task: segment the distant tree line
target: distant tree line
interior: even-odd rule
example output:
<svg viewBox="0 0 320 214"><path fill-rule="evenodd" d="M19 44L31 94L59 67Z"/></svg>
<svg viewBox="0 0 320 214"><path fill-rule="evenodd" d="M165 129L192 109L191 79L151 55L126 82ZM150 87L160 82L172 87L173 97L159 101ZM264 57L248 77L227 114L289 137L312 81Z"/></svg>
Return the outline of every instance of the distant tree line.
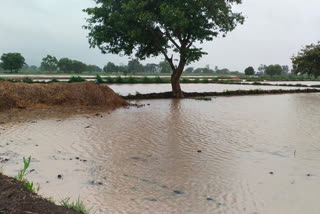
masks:
<svg viewBox="0 0 320 214"><path fill-rule="evenodd" d="M258 68L258 69L257 73L252 66L249 67L245 69L244 73L246 74L244 75L251 75L249 76L255 75L259 76L266 75L272 76L279 75L289 75L289 66L285 65L282 66L278 64L272 65L265 65L261 64Z"/></svg>
<svg viewBox="0 0 320 214"><path fill-rule="evenodd" d="M68 73L73 72L73 73L94 72L119 73L125 74L148 73L171 73L172 71L170 65L167 61L163 61L158 64L152 63L144 65L140 63L137 59L130 60L127 65L117 65L111 62L104 66L103 69L96 65L88 65L80 61L67 58L62 58L58 60L56 57L49 55L43 58L40 67L33 65L29 66L25 61L25 58L19 53L5 53L0 58L0 71L9 71L12 73L17 72L20 70L29 71L33 71L37 70ZM320 76L320 41L316 44L307 45L297 55L292 57L293 69L291 73L297 75ZM252 66L245 69L244 72L247 75L268 75L272 76L277 75L289 75L289 66L276 64L274 65L268 65L261 64L256 72ZM237 71L231 71L227 68L219 69L217 65L213 70L208 64L207 66L200 68L189 67L185 69L184 73L195 74L232 74L236 75L241 73Z"/></svg>
<svg viewBox="0 0 320 214"><path fill-rule="evenodd" d="M28 71L36 71L36 70L52 72L71 73L95 72L95 73L99 72L128 74L147 73L165 73L167 74L172 72L170 64L166 61L162 61L158 64L154 63L149 63L145 65L141 64L137 59L133 59L129 61L127 65L117 65L111 62L108 63L102 68L96 65L88 65L80 61L67 58L62 58L58 60L55 56L48 55L42 59L40 67L33 65L29 66L29 65L25 63L25 60L21 54L17 53L11 53L7 54L3 54L1 58L2 64L0 64L0 70L8 70L11 72L18 72L19 70ZM219 69L216 65L214 69L212 69L208 65L202 68L198 68L190 67L185 69L185 72L190 74L194 73L195 74L211 74L241 74L237 71L231 71L227 68Z"/></svg>

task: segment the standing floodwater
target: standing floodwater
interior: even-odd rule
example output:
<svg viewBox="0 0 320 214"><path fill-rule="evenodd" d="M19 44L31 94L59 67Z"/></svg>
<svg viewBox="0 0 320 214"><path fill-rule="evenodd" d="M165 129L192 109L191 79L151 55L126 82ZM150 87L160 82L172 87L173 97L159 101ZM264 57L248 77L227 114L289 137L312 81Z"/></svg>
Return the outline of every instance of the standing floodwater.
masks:
<svg viewBox="0 0 320 214"><path fill-rule="evenodd" d="M36 169L27 176L30 180L41 183L40 193L47 197L52 196L57 200L70 196L75 199L79 196L89 207L93 207L99 213L182 213L252 214L269 214L282 213L299 214L303 213L318 214L320 209L318 197L320 193L320 122L320 94L296 94L294 95L258 96L218 98L208 102L191 100L164 100L140 101L147 106L142 108L122 109L109 114L81 116L61 120L49 119L5 126L0 135L0 155L10 158L8 163L2 165L5 173L14 176L22 164L21 157L30 155L34 158L31 164L31 169ZM61 180L56 175L62 175Z"/></svg>

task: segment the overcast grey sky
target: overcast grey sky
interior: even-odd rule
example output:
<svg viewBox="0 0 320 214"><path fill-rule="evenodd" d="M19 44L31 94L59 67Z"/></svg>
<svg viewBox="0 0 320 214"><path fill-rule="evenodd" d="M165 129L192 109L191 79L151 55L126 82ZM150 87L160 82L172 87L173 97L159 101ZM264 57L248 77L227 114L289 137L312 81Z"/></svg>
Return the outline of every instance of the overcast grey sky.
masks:
<svg viewBox="0 0 320 214"><path fill-rule="evenodd" d="M245 25L239 26L225 38L218 38L214 41L203 45L208 54L198 62L191 65L198 67L208 65L242 71L250 65L256 67L261 64L272 64L291 65L290 57L304 45L317 42L320 38L320 0L244 0L242 6L237 6L236 10L242 11L247 18ZM85 23L85 14L81 10L94 5L93 0L0 0L0 54L8 52L21 52L29 65L39 65L43 57L48 54L53 55L59 58L66 57L83 61L88 64L95 64L102 66L111 61L117 64L127 63L128 58L114 55L102 55L98 49L90 49L86 37L87 33L82 27ZM150 59L145 62L159 62L160 59Z"/></svg>

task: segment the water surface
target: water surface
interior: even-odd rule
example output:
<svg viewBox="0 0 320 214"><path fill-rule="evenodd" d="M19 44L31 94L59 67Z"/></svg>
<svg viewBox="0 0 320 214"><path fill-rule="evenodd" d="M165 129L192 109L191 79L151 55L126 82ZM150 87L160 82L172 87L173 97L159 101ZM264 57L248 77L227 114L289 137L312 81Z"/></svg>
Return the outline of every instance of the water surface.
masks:
<svg viewBox="0 0 320 214"><path fill-rule="evenodd" d="M141 101L142 104L151 104L141 108L121 109L110 113L83 115L62 119L47 119L16 124L2 125L0 140L0 158L10 158L9 163L0 163L5 173L13 177L22 166L21 157L31 155L33 159L30 169L35 169L27 176L30 180L40 183L41 187L40 193L47 197L52 196L57 200L70 196L75 200L79 195L88 207L92 207L99 213L170 213L247 214L273 214L278 213L299 214L303 213L318 214L320 209L318 197L320 193L320 131L320 94L291 94L289 95L254 96L224 98L220 97L209 102L190 100L163 100ZM62 175L64 179L57 179L58 174Z"/></svg>
<svg viewBox="0 0 320 214"><path fill-rule="evenodd" d="M287 90L304 89L300 87L292 87L270 86L263 86L241 85L219 84L214 84L210 83L208 84L204 84L198 83L200 84L181 84L182 90L186 92L223 92L229 90L229 91L244 90L254 90L258 89L265 90L275 90L282 89ZM135 94L138 92L142 94L153 93L167 92L172 90L171 84L108 84L108 86L118 93L122 95L126 96L130 93L131 94Z"/></svg>

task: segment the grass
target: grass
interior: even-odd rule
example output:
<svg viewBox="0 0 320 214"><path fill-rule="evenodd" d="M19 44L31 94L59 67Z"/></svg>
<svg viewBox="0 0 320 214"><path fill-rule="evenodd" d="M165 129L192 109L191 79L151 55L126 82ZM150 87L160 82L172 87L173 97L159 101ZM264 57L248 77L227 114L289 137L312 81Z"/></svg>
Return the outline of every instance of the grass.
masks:
<svg viewBox="0 0 320 214"><path fill-rule="evenodd" d="M194 100L201 101L210 101L213 99L209 97L196 97L198 98L194 98Z"/></svg>
<svg viewBox="0 0 320 214"><path fill-rule="evenodd" d="M90 209L88 210L85 206L83 202L83 201L80 200L80 197L78 197L78 199L74 202L70 202L70 198L66 198L66 199L60 201L60 205L70 209L72 209L76 211L78 211L84 214L90 214L92 211L92 209Z"/></svg>
<svg viewBox="0 0 320 214"><path fill-rule="evenodd" d="M34 193L39 192L40 188L40 185L37 186L37 188L35 187L33 182L29 182L25 177L26 172L30 165L31 161L31 155L27 160L24 156L23 159L24 165L23 169L19 170L18 173L17 180L18 180L24 183L24 185L30 192Z"/></svg>

